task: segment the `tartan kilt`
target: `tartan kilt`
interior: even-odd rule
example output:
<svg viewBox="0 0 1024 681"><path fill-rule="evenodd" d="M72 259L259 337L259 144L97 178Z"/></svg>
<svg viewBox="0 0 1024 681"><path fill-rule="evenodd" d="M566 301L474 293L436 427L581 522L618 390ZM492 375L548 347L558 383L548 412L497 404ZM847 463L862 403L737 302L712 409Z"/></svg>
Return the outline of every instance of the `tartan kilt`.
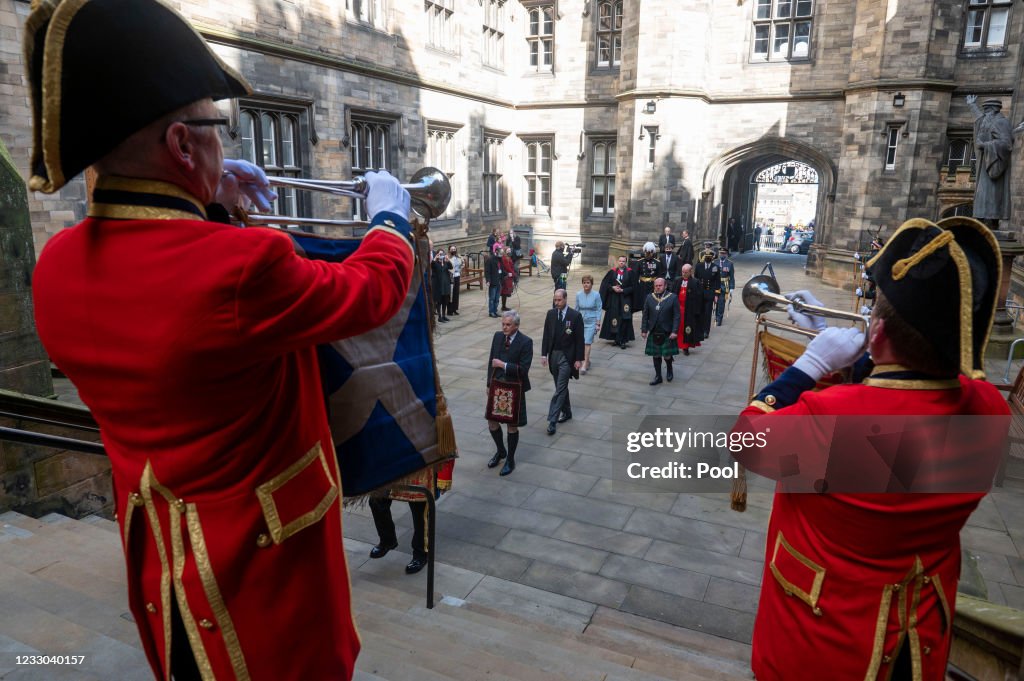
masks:
<svg viewBox="0 0 1024 681"><path fill-rule="evenodd" d="M665 341L659 345L655 343L653 332L648 334L645 352L646 356L659 357L672 357L679 354L678 340L670 338L670 334L666 334Z"/></svg>

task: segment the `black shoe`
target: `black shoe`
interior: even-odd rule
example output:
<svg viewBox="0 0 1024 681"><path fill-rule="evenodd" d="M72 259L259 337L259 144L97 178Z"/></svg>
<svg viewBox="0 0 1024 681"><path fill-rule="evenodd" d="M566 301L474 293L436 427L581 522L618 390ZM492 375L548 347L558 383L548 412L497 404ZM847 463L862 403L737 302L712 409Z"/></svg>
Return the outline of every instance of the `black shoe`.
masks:
<svg viewBox="0 0 1024 681"><path fill-rule="evenodd" d="M439 317L438 322L443 323L450 321L446 318L440 318Z"/></svg>
<svg viewBox="0 0 1024 681"><path fill-rule="evenodd" d="M672 382L674 377L673 370L670 366L669 368L668 366L666 374L666 378L667 382Z"/></svg>
<svg viewBox="0 0 1024 681"><path fill-rule="evenodd" d="M489 313L488 316L492 318L497 318L499 315L496 313Z"/></svg>
<svg viewBox="0 0 1024 681"><path fill-rule="evenodd" d="M690 354L688 347L683 349L683 354L687 356L691 355Z"/></svg>
<svg viewBox="0 0 1024 681"><path fill-rule="evenodd" d="M550 421L547 428L547 435L551 435L555 434L556 430L556 422L554 421Z"/></svg>
<svg viewBox="0 0 1024 681"><path fill-rule="evenodd" d="M560 424L564 423L572 419L572 414L563 412L556 421Z"/></svg>
<svg viewBox="0 0 1024 681"><path fill-rule="evenodd" d="M406 574L415 574L422 570L427 564L427 557L415 557L406 565L405 570Z"/></svg>
<svg viewBox="0 0 1024 681"><path fill-rule="evenodd" d="M499 473L500 476L506 476L513 472L515 468L515 462L513 458L509 458Z"/></svg>
<svg viewBox="0 0 1024 681"><path fill-rule="evenodd" d="M450 314L458 316L460 313L458 311L454 311Z"/></svg>
<svg viewBox="0 0 1024 681"><path fill-rule="evenodd" d="M398 547L397 541L388 545L380 543L372 548L369 555L371 559L378 559L383 557L390 551Z"/></svg>
<svg viewBox="0 0 1024 681"><path fill-rule="evenodd" d="M722 321L721 320L717 320L716 323L716 325L720 327L722 325Z"/></svg>
<svg viewBox="0 0 1024 681"><path fill-rule="evenodd" d="M502 460L506 458L506 453L502 452L496 452L487 463L487 468L492 468L497 467Z"/></svg>
<svg viewBox="0 0 1024 681"><path fill-rule="evenodd" d="M648 384L652 386L660 384L664 381L660 375L655 377L655 379Z"/></svg>

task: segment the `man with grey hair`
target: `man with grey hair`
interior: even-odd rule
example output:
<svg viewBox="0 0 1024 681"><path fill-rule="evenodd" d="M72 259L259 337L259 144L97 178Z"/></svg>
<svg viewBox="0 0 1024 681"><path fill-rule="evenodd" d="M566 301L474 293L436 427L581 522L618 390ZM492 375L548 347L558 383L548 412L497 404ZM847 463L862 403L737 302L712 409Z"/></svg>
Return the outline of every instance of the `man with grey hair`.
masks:
<svg viewBox="0 0 1024 681"><path fill-rule="evenodd" d="M515 416L514 422L508 422L508 445L507 450L503 441L500 421L488 419L488 426L497 448L496 452L487 463L488 468L495 468L504 458L506 461L500 472L501 477L510 474L515 468L515 454L519 438L518 429L527 423L525 393L530 390L529 371L533 355L533 341L527 336L519 332L520 316L514 309L503 313L501 319L501 331L495 332L491 345L488 362L487 385L489 398L492 379L520 384L518 405L513 405L511 411ZM488 414L493 413L489 405Z"/></svg>
<svg viewBox="0 0 1024 681"><path fill-rule="evenodd" d="M570 377L578 379L585 350L582 314L567 306L567 295L565 289L557 289L553 295L553 307L546 313L542 343L542 363L549 368L555 383L555 392L552 397L549 408L547 433L552 436L556 431L556 423L562 423L572 418L572 413L568 387Z"/></svg>

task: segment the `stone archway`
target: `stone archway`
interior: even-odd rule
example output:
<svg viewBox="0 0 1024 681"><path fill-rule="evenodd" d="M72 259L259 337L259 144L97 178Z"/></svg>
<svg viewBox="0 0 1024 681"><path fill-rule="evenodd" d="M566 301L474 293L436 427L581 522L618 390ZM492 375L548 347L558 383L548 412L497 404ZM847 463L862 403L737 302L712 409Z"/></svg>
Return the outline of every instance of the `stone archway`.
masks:
<svg viewBox="0 0 1024 681"><path fill-rule="evenodd" d="M738 146L724 153L708 165L703 178L698 238L717 239L730 217L740 215L748 219L752 199L751 180L760 171L775 164L792 160L808 165L817 172L819 180L815 221L819 235L816 249L827 243L830 235L838 168L831 158L810 145L790 139L772 136L758 139ZM748 233L751 229L751 224L744 222L743 227ZM808 267L812 268L813 258L809 258Z"/></svg>

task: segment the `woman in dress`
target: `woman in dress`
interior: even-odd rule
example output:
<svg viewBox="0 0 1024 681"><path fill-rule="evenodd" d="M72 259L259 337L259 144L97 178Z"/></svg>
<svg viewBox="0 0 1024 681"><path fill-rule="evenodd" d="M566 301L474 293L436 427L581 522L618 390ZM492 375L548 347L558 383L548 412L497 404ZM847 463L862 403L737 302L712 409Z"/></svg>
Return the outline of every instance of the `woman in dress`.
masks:
<svg viewBox="0 0 1024 681"><path fill-rule="evenodd" d="M599 330L602 308L602 302L599 293L593 289L594 281L593 276L585 275L582 279L583 290L576 292L576 310L582 314L584 325L584 337L585 347L584 364L580 371L581 375L587 373L591 364L590 359L591 347L596 334Z"/></svg>
<svg viewBox="0 0 1024 681"><path fill-rule="evenodd" d="M513 262L511 248L506 248L502 251L501 264L501 271L502 275L501 288L500 292L501 296L502 311L508 311L507 302L507 298L513 293L515 284L518 278L518 272Z"/></svg>

